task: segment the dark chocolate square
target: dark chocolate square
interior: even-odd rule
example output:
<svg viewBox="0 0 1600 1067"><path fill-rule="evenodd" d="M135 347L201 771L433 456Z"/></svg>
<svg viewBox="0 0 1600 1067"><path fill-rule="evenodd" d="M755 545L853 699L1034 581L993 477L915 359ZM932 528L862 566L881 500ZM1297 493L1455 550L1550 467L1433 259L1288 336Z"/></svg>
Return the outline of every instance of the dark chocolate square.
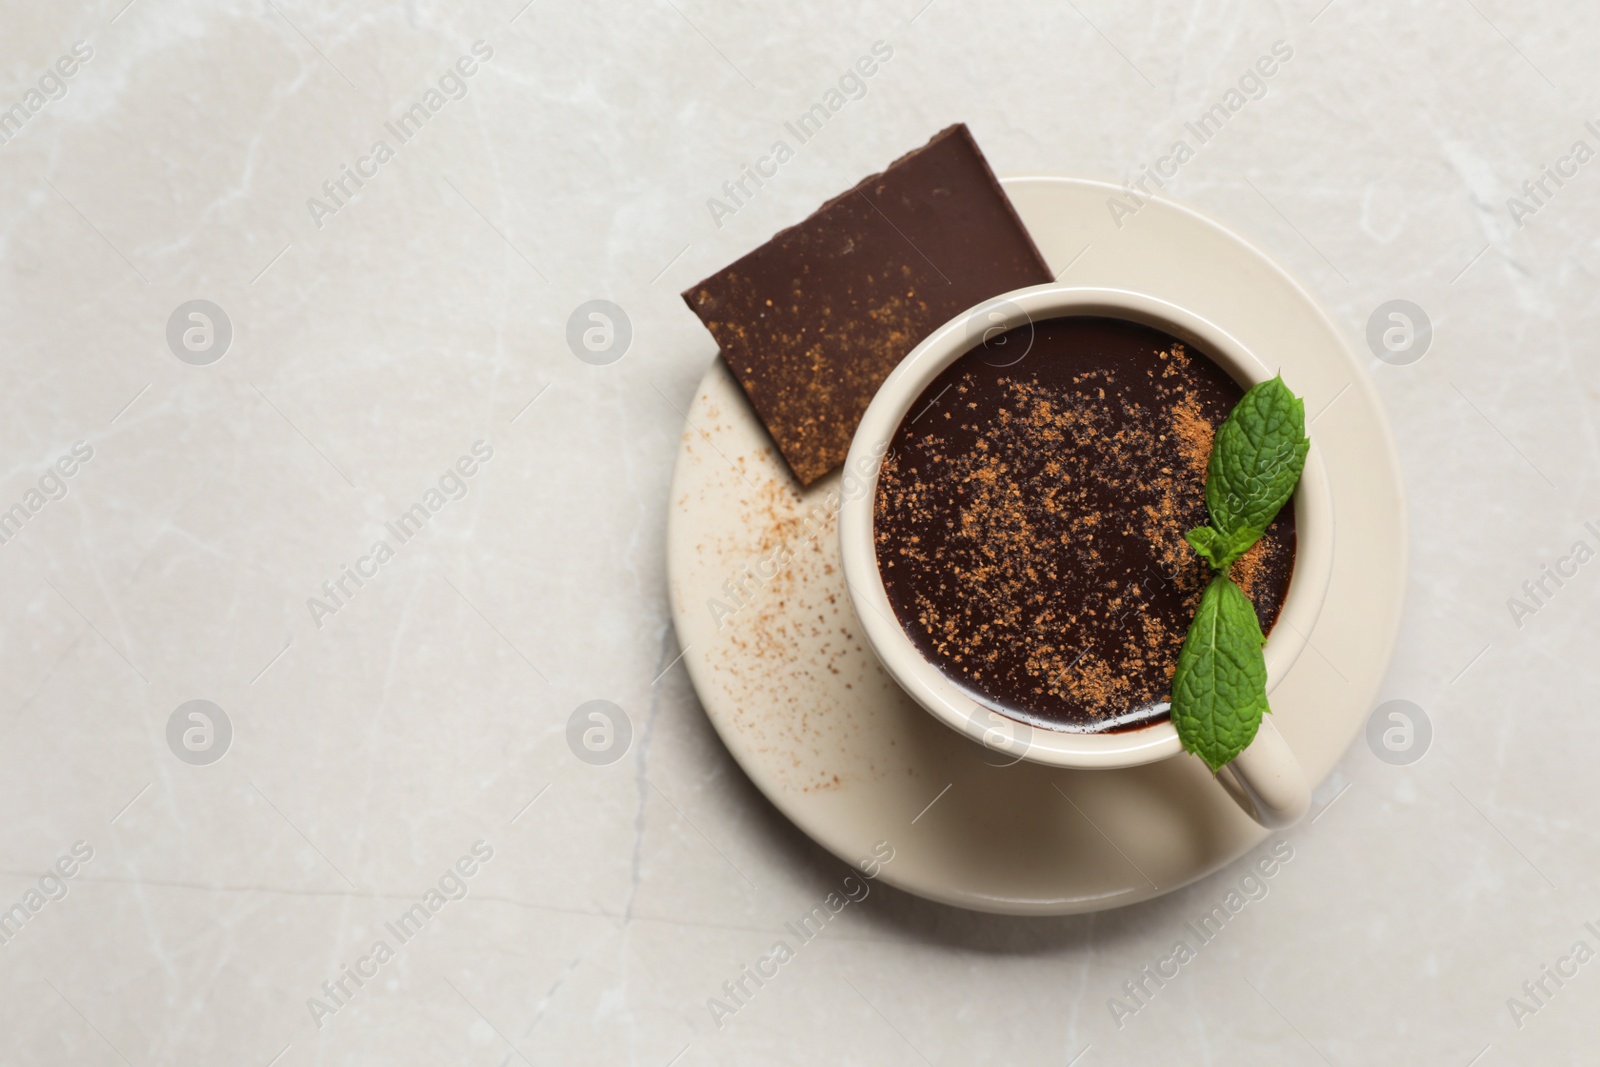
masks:
<svg viewBox="0 0 1600 1067"><path fill-rule="evenodd" d="M964 125L954 125L822 207L802 223L778 233L763 246L683 293L684 299L712 333L732 371L800 483L807 486L842 464L858 421L884 378L927 334L965 309L1008 290L1051 281L1053 276Z"/></svg>

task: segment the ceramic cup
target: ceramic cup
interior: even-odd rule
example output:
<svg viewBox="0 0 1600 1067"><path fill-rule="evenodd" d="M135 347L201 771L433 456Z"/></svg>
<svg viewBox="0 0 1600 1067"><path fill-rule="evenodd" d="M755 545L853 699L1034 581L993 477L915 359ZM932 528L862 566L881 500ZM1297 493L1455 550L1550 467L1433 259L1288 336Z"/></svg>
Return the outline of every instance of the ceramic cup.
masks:
<svg viewBox="0 0 1600 1067"><path fill-rule="evenodd" d="M1119 769L1179 756L1183 748L1170 720L1119 732L1094 733L1055 731L1014 720L980 703L920 653L896 619L878 569L873 531L873 505L882 457L912 405L934 378L976 345L1020 326L1065 316L1104 316L1151 326L1197 347L1245 388L1272 377L1264 362L1221 328L1194 313L1153 296L1127 290L1047 284L1010 292L955 318L932 333L899 364L876 393L854 435L846 469L864 478L863 491L846 494L839 514L843 569L854 607L866 637L885 668L914 699L939 720L996 752L1052 766L1083 769ZM1324 602L1332 566L1334 521L1326 473L1314 438L1294 498L1297 538L1295 563L1285 601L1264 650L1269 694L1285 676L1305 646ZM1309 806L1309 787L1303 771L1268 714L1251 744L1216 777L1245 812L1269 829L1293 824Z"/></svg>

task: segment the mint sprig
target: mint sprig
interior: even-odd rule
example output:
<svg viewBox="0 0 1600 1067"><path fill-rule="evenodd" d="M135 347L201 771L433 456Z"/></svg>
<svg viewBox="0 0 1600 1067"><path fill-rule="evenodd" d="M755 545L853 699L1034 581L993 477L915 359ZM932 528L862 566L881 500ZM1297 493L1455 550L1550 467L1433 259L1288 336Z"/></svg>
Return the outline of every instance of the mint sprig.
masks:
<svg viewBox="0 0 1600 1067"><path fill-rule="evenodd" d="M1304 427L1304 403L1276 377L1249 390L1217 430L1211 451L1205 493L1211 526L1189 531L1186 537L1199 554L1219 570L1225 570L1258 540L1292 493L1301 475L1309 446Z"/></svg>
<svg viewBox="0 0 1600 1067"><path fill-rule="evenodd" d="M1217 430L1209 459L1205 494L1211 524L1188 531L1185 538L1217 572L1205 590L1179 656L1172 682L1172 718L1184 749L1200 757L1215 772L1238 755L1255 737L1263 715L1270 711L1266 695L1265 641L1252 603L1227 574L1228 567L1253 546L1295 490L1310 446L1304 430L1304 404L1276 377L1249 390Z"/></svg>

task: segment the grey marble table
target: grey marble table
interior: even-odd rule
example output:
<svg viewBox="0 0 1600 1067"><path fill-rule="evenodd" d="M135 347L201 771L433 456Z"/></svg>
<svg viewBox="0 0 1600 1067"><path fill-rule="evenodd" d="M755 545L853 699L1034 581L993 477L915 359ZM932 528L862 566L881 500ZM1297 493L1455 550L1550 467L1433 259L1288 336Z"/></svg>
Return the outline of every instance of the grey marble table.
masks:
<svg viewBox="0 0 1600 1067"><path fill-rule="evenodd" d="M0 831L0 1061L17 1064L1112 1064L1594 1063L1600 986L1596 807L1600 495L1596 491L1600 248L1600 121L1593 5L1350 0L1158 5L907 0L809 4L186 0L0 4ZM835 921L729 1018L706 1005L837 883L845 869L769 808L717 742L676 659L664 574L666 499L683 410L715 347L676 294L953 120L968 122L997 171L1138 181L1184 138L1194 145L1165 190L1220 219L1288 265L1358 341L1389 301L1408 300L1432 323L1426 342L1369 365L1390 417L1408 487L1413 560L1403 628L1381 699L1410 701L1430 728L1402 762L1358 740L1286 843L1294 858L1173 980L1144 980L1190 923L1241 884L1246 862L1154 902L1088 917L1025 921L957 911L879 888ZM620 360L578 359L568 321L589 300L612 301L631 326ZM610 763L577 758L568 721L589 700L610 700L627 718ZM781 140L792 150L759 186L743 176ZM1189 128L1221 103L1230 115L1201 142ZM820 102L829 118L800 139L790 127ZM1268 79L1249 73L1277 45L1291 54Z"/></svg>

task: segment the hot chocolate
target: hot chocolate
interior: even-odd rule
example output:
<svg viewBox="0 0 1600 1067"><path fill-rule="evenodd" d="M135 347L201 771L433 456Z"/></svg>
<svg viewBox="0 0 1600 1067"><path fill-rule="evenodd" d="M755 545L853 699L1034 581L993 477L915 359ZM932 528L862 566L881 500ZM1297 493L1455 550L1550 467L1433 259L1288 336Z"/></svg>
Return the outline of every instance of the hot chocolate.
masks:
<svg viewBox="0 0 1600 1067"><path fill-rule="evenodd" d="M1210 571L1184 539L1184 531L1207 522L1203 490L1213 433L1244 392L1216 363L1195 348L1156 329L1118 319L1073 316L1027 325L971 350L939 375L910 408L892 441L874 500L874 536L879 570L896 617L918 650L977 701L1012 718L1053 730L1093 732L1140 727L1168 717L1172 671ZM1264 633L1270 632L1284 601L1293 567L1295 536L1292 502L1233 569L1233 576L1254 604Z"/></svg>

